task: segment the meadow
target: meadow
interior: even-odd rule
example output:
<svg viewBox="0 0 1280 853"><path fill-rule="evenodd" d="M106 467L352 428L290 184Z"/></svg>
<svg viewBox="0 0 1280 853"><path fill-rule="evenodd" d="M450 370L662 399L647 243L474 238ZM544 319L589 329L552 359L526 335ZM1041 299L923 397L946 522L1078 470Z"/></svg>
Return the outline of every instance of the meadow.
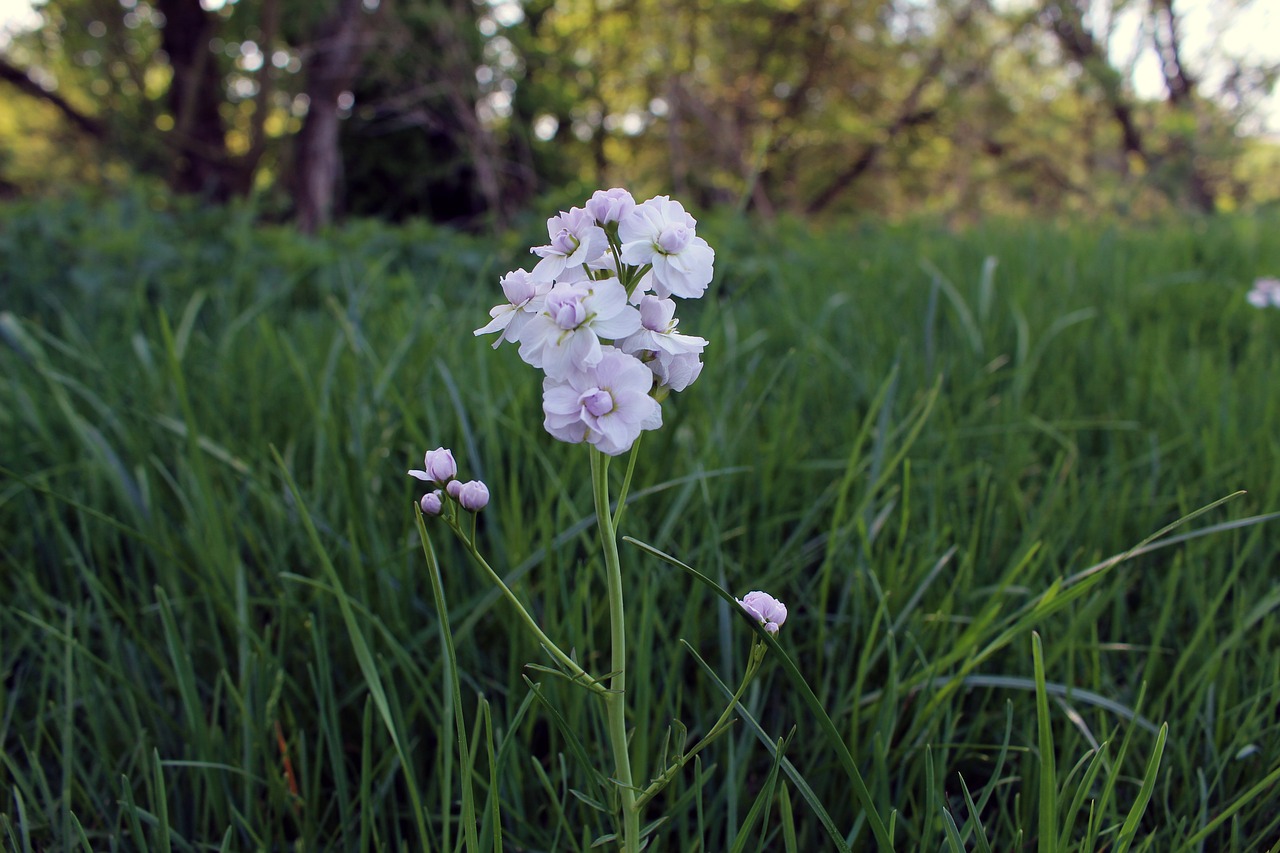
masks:
<svg viewBox="0 0 1280 853"><path fill-rule="evenodd" d="M252 210L175 205L141 193L0 207L0 837L6 850L583 850L611 831L599 708L583 690L539 668L551 663L450 536L436 536L456 670L443 636L415 520L419 489L404 473L440 444L492 490L477 536L491 563L566 648L600 672L606 617L586 455L543 432L538 379L509 347L495 352L473 335L543 221L494 241L428 226L353 222L319 239L258 222ZM767 588L791 608L779 639L851 753L898 850L1280 850L1280 396L1276 392L1280 310L1251 308L1243 296L1255 277L1280 274L1280 221L1274 214L1137 224L994 222L956 232L933 223L807 226L694 211L718 258L711 292L683 314L681 330L710 339L700 380L664 404L664 427L644 439L620 532L695 567L737 595ZM649 807L653 851L875 849L869 823L829 738L773 656L746 692L731 730L701 753ZM751 634L727 603L645 548L624 544L632 749L644 780L681 741L711 726L741 674Z"/></svg>

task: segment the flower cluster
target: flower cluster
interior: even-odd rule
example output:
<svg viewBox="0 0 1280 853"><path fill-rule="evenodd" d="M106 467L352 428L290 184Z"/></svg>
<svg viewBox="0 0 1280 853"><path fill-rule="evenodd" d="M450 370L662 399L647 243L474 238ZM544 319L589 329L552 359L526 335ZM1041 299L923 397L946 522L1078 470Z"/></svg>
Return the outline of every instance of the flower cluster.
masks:
<svg viewBox="0 0 1280 853"><path fill-rule="evenodd" d="M413 469L406 472L412 477L441 487L425 495L420 502L422 512L429 516L437 516L443 513L445 498L455 500L465 511L478 512L489 503L489 492L487 486L479 480L463 482L457 479L457 465L451 451L443 448L425 452L424 470Z"/></svg>
<svg viewBox="0 0 1280 853"><path fill-rule="evenodd" d="M543 388L544 427L557 439L572 443L588 442L611 456L627 451L643 431L662 426L660 402L669 392L685 390L700 375L706 339L678 333L674 298L700 298L713 277L714 250L695 233L696 221L678 202L661 195L638 204L626 189L598 190L584 205L548 219L549 244L531 249L539 259L533 269L511 271L499 281L507 301L490 310L490 322L475 331L475 335L498 333L495 348L505 340L518 344L521 359L545 372Z"/></svg>
<svg viewBox="0 0 1280 853"><path fill-rule="evenodd" d="M1264 308L1269 306L1280 308L1280 279L1270 278L1260 278L1255 281L1253 288L1247 295L1247 299L1250 304L1258 308Z"/></svg>
<svg viewBox="0 0 1280 853"><path fill-rule="evenodd" d="M735 599L742 608L754 619L761 624L766 632L770 634L776 634L787 618L787 608L783 603L763 591L750 591L743 599Z"/></svg>

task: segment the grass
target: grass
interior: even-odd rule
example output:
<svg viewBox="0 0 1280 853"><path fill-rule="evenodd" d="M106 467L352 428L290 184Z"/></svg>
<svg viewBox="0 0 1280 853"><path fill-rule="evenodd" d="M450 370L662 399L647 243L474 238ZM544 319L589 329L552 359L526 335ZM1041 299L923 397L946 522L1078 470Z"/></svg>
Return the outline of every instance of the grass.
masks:
<svg viewBox="0 0 1280 853"><path fill-rule="evenodd" d="M646 437L620 532L691 566L736 594L767 588L791 607L779 641L819 705L809 705L773 654L743 698L736 722L649 805L653 851L870 849L873 837L827 727L840 737L900 850L1271 850L1280 837L1280 647L1277 527L1258 518L1280 510L1280 404L1273 377L1280 313L1252 310L1242 297L1254 277L1280 270L1275 220L1205 219L1146 229L999 222L959 234L925 224L826 229L706 216L700 230L717 250L717 280L709 297L682 310L682 329L711 339L702 378L666 406L664 429ZM9 206L0 211L0 556L0 843L10 850L583 849L611 831L603 714L583 689L526 664L552 665L448 535L432 533L440 587L433 592L404 471L441 443L494 492L478 531L485 554L557 640L595 673L607 672L607 622L586 455L541 431L538 377L508 348L495 353L471 335L538 226L492 243L419 225L395 229L359 222L317 241L255 223L252 212L187 209L130 196ZM645 548L625 544L634 776L645 781L714 722L745 666L751 633L715 594ZM1162 535L1204 533L1110 562L1167 525L1243 488L1240 495Z"/></svg>

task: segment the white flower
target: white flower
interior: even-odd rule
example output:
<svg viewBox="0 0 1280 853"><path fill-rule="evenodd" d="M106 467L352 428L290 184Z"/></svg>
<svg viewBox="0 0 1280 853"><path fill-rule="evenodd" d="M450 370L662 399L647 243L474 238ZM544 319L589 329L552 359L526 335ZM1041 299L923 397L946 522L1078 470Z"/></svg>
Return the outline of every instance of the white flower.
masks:
<svg viewBox="0 0 1280 853"><path fill-rule="evenodd" d="M682 205L666 196L658 196L639 204L619 224L618 236L622 245L621 256L624 263L636 266L652 264L654 292L662 298L673 295L685 298L698 298L703 294L713 275L714 250L701 238L695 235L696 220L685 211Z"/></svg>
<svg viewBox="0 0 1280 853"><path fill-rule="evenodd" d="M520 353L522 359L532 366L542 368L552 379L563 379L571 373L586 370L596 365L602 357L601 337L612 340L630 335L641 327L639 310L627 304L626 291L616 279L570 283L557 282L546 294L540 311L522 327Z"/></svg>
<svg viewBox="0 0 1280 853"><path fill-rule="evenodd" d="M550 288L550 283L536 282L526 270L515 270L507 273L500 281L507 303L496 306L489 311L491 322L473 332L476 336L494 332L500 332L492 346L496 349L504 340L519 341L522 328L539 310L546 293Z"/></svg>
<svg viewBox="0 0 1280 853"><path fill-rule="evenodd" d="M787 608L783 603L763 591L750 591L743 599L735 599L739 604L752 618L761 623L765 631L771 634L776 634L787 618Z"/></svg>
<svg viewBox="0 0 1280 853"><path fill-rule="evenodd" d="M1260 278L1255 281L1253 288L1246 297L1250 304L1258 308L1264 308L1270 306L1280 308L1280 279L1266 278Z"/></svg>
<svg viewBox="0 0 1280 853"><path fill-rule="evenodd" d="M545 378L543 388L544 426L556 439L571 443L589 442L608 455L618 455L628 450L643 430L660 428L661 424L661 407L649 394L652 378L649 370L637 359L613 347L603 347L600 360L590 371L573 374L564 379Z"/></svg>
<svg viewBox="0 0 1280 853"><path fill-rule="evenodd" d="M530 250L541 258L531 274L538 282L550 282L561 278L565 270L594 262L608 250L608 239L603 229L596 224L592 215L582 208L575 208L547 220L550 244Z"/></svg>
<svg viewBox="0 0 1280 853"><path fill-rule="evenodd" d="M679 321L674 318L675 304L672 299L661 299L652 295L644 295L639 303L641 329L616 343L619 348L644 360L658 380L658 385L674 391L683 391L695 380L702 370L700 356L708 341L700 337L685 335L675 332Z"/></svg>

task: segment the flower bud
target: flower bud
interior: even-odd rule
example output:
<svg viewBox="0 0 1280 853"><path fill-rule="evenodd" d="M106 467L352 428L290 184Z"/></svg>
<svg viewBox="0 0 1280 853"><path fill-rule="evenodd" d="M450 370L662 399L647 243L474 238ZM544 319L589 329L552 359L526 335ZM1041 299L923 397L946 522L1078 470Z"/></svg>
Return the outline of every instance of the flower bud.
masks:
<svg viewBox="0 0 1280 853"><path fill-rule="evenodd" d="M441 490L436 490L422 497L420 502L420 506L424 515L431 516L439 516L443 510L442 495Z"/></svg>
<svg viewBox="0 0 1280 853"><path fill-rule="evenodd" d="M410 470L408 474L420 480L444 484L454 479L457 474L457 465L450 450L441 447L435 450L427 451L425 455L424 470Z"/></svg>
<svg viewBox="0 0 1280 853"><path fill-rule="evenodd" d="M473 480L462 484L457 490L456 498L463 508L472 512L477 512L485 507L489 501L489 490L483 482L477 480Z"/></svg>
<svg viewBox="0 0 1280 853"><path fill-rule="evenodd" d="M783 603L763 591L751 591L742 599L735 599L740 605L752 618L761 623L765 631L770 634L776 634L787 618L787 608Z"/></svg>
<svg viewBox="0 0 1280 853"><path fill-rule="evenodd" d="M601 225L617 222L633 210L636 204L632 195L627 190L620 188L612 188L608 190L597 190L586 204L585 209Z"/></svg>

